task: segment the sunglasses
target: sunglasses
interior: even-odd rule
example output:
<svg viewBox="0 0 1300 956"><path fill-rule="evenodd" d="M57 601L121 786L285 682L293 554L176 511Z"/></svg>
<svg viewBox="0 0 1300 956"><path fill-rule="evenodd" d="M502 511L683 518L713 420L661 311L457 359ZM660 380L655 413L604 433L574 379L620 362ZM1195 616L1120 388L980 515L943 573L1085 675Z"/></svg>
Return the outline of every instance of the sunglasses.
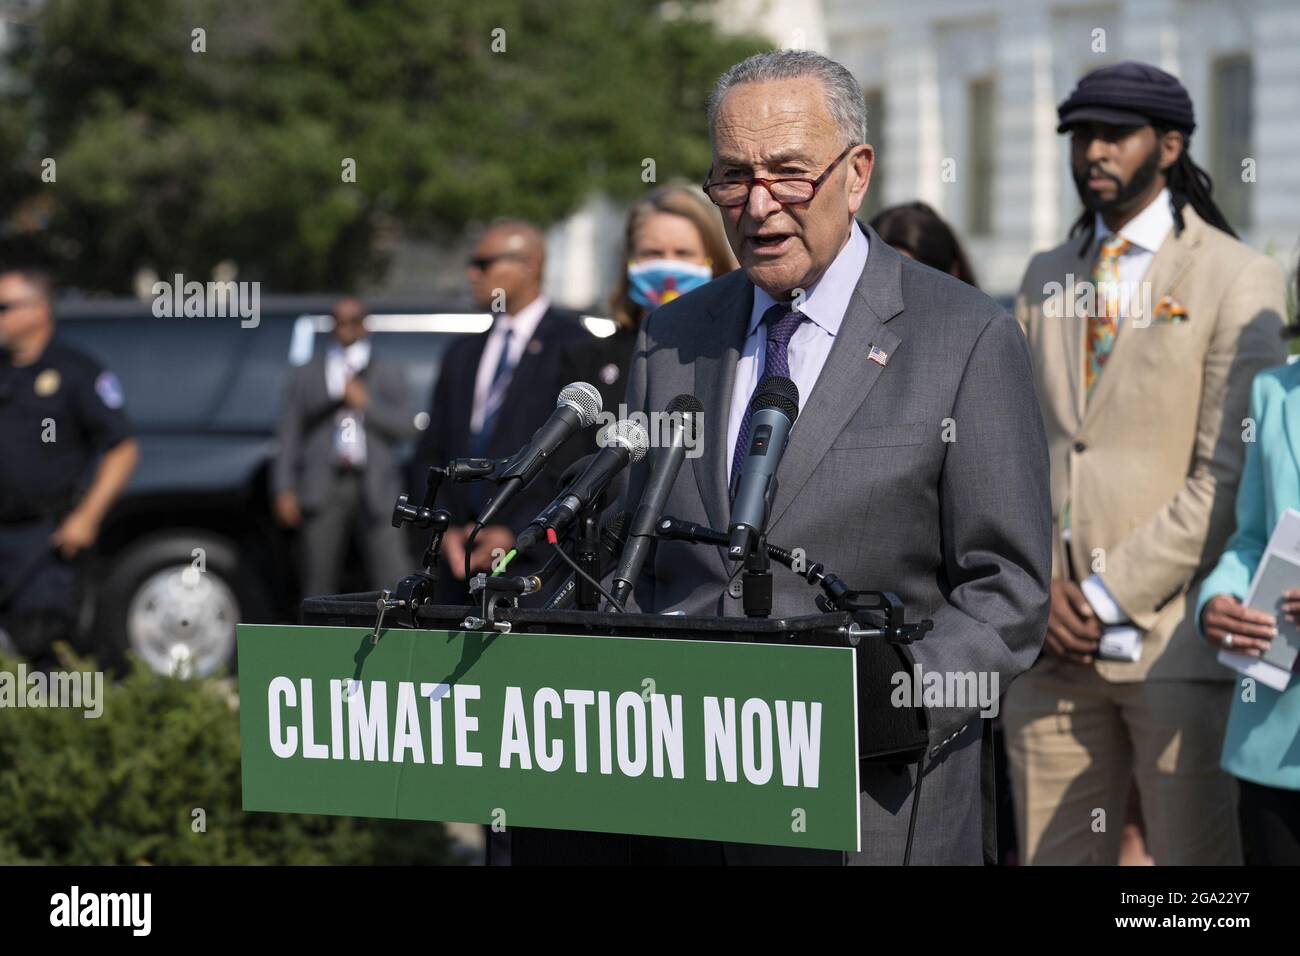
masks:
<svg viewBox="0 0 1300 956"><path fill-rule="evenodd" d="M503 259L520 260L522 257L514 253L503 253L493 256L472 257L468 259L468 263L469 267L481 271L485 271L491 267L496 261Z"/></svg>
<svg viewBox="0 0 1300 956"><path fill-rule="evenodd" d="M27 297L4 302L0 302L0 315L10 310L39 301L36 297Z"/></svg>

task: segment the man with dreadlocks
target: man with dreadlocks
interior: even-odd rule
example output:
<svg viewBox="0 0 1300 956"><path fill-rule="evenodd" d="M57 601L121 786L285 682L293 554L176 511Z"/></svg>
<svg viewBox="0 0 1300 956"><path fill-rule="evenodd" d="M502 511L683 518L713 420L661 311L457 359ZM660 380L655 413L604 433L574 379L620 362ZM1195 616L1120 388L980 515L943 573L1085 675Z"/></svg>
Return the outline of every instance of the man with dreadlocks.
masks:
<svg viewBox="0 0 1300 956"><path fill-rule="evenodd" d="M1017 299L1016 313L1029 342L1051 459L1054 541L1051 613L1042 656L1008 691L1003 709L1022 857L1032 864L1116 863L1129 786L1136 780L1151 853L1157 864L1228 864L1241 862L1232 783L1218 766L1233 676L1198 635L1193 613L1200 580L1210 571L1234 525L1234 497L1252 424L1244 421L1254 373L1283 361L1284 280L1278 265L1239 242L1211 198L1211 181L1186 152L1195 124L1191 100L1177 78L1146 64L1127 62L1091 71L1058 108L1059 132L1070 134L1071 171L1085 209L1065 243L1032 259Z"/></svg>

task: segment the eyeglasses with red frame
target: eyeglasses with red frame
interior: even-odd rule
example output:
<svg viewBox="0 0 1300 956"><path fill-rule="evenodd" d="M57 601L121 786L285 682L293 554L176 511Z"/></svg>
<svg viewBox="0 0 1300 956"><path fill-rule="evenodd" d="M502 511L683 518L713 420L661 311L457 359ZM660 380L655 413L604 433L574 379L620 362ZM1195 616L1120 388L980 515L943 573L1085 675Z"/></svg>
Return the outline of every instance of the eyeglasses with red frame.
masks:
<svg viewBox="0 0 1300 956"><path fill-rule="evenodd" d="M816 179L796 178L784 178L776 179L754 178L733 181L713 182L706 180L701 187L711 201L723 208L745 206L753 186L760 185L766 188L773 200L783 205L797 204L810 201L817 191L847 154L859 144L850 144Z"/></svg>

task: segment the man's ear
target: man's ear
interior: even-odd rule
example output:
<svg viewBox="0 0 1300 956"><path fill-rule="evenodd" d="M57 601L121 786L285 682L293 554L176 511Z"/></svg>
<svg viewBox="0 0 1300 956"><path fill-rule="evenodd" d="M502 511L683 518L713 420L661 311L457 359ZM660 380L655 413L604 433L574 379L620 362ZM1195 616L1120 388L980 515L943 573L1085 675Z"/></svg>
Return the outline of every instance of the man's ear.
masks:
<svg viewBox="0 0 1300 956"><path fill-rule="evenodd" d="M1165 172L1176 163L1182 153L1187 147L1186 138L1180 131L1171 129L1161 133L1158 145L1160 152L1159 170Z"/></svg>
<svg viewBox="0 0 1300 956"><path fill-rule="evenodd" d="M855 216L865 199L871 174L874 168L874 148L869 144L863 144L849 159L849 176L847 182L849 190L849 202L850 210Z"/></svg>

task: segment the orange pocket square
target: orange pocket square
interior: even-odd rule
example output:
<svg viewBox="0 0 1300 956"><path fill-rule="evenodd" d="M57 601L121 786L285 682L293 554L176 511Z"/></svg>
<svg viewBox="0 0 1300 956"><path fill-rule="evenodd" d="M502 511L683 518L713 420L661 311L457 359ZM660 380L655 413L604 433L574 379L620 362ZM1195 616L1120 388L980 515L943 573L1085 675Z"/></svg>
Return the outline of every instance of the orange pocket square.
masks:
<svg viewBox="0 0 1300 956"><path fill-rule="evenodd" d="M1187 321L1188 315L1186 307L1176 299L1166 295L1159 300L1154 310L1154 322L1180 322Z"/></svg>

